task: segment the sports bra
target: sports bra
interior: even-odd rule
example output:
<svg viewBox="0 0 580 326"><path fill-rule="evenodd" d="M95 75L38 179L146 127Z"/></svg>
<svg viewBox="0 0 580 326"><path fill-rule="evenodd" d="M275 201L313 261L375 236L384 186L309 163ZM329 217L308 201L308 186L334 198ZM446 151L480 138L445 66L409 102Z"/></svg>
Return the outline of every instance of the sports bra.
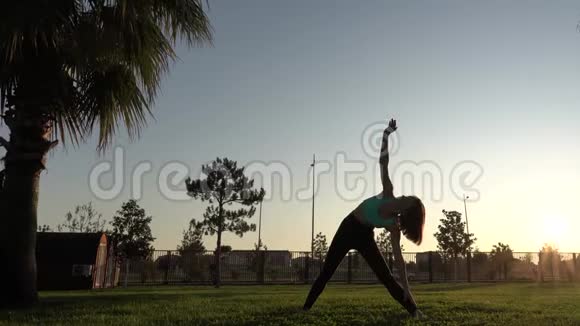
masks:
<svg viewBox="0 0 580 326"><path fill-rule="evenodd" d="M380 228L395 225L396 222L394 217L385 218L379 215L379 207L383 204L394 199L389 197L385 198L378 198L377 196L373 196L363 201L362 206L364 214L364 218L366 222L374 227Z"/></svg>

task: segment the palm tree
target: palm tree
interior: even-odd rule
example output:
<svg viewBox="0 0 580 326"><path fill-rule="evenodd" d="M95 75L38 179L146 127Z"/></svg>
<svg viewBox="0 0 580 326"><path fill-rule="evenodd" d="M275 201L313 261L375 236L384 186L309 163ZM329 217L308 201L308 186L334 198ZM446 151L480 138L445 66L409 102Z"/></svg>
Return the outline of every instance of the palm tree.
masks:
<svg viewBox="0 0 580 326"><path fill-rule="evenodd" d="M40 173L44 168L48 152L61 140L63 144L68 141L76 147L98 129L98 151L104 150L120 127L125 127L131 139L138 136L149 115L162 77L176 57L173 47L183 38L190 46L212 41L208 19L199 0L5 0L0 11L0 105L3 121L10 131L10 140L0 139L0 143L6 150L3 188L0 192L0 259L2 263L0 270L0 304L29 305L37 300L35 255L39 182Z"/></svg>

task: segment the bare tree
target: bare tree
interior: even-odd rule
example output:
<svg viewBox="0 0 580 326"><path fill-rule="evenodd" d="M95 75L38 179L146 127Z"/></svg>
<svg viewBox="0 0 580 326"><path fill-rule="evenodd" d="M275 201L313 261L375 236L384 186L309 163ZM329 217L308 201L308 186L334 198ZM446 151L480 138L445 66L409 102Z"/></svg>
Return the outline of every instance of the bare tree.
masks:
<svg viewBox="0 0 580 326"><path fill-rule="evenodd" d="M60 232L71 232L86 233L103 232L106 221L102 218L102 214L95 210L92 205L92 201L82 205L77 205L74 212L68 212L65 216L65 222L57 226L57 230Z"/></svg>

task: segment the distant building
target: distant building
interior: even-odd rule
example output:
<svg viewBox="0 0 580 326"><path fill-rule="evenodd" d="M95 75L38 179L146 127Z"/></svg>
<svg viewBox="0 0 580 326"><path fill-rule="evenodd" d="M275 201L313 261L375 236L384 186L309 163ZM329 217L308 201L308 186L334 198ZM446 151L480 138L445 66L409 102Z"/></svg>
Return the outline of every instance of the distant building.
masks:
<svg viewBox="0 0 580 326"><path fill-rule="evenodd" d="M292 255L290 251L284 250L269 250L267 251L266 252L267 258L269 263L276 266L289 266L291 265L291 261Z"/></svg>
<svg viewBox="0 0 580 326"><path fill-rule="evenodd" d="M424 252L422 253L417 253L416 256L415 260L420 269L424 269L424 267L429 265L429 252Z"/></svg>
<svg viewBox="0 0 580 326"><path fill-rule="evenodd" d="M255 251L241 251L235 250L226 253L222 253L221 259L223 266L228 266L232 268L240 268L240 269L248 267L252 262L255 256Z"/></svg>
<svg viewBox="0 0 580 326"><path fill-rule="evenodd" d="M37 252L38 290L62 290L102 288L116 285L118 276L118 269L108 247L107 236L103 233L71 233L49 232L38 232L37 237Z"/></svg>

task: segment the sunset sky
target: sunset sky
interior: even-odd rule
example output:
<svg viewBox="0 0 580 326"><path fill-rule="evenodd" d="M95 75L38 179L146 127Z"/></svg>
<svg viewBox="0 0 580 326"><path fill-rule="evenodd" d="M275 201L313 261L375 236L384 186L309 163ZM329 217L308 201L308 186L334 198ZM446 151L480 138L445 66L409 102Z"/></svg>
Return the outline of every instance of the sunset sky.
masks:
<svg viewBox="0 0 580 326"><path fill-rule="evenodd" d="M190 218L200 218L205 206L198 201L165 199L158 186L158 177L163 166L171 162L183 162L197 177L201 164L223 155L245 164L259 162L286 166L291 176L282 186L292 191L288 199L276 190L263 206L262 240L271 249L305 250L310 248L311 214L309 167L313 152L331 169L318 180L315 231L324 233L330 240L342 219L362 200L379 190L378 162L361 143L370 128L393 116L400 125L391 164L395 194L416 194L424 199L427 215L423 246L404 243L406 251L423 251L436 249L434 236L443 209L463 211L462 193L472 196L468 204L470 229L477 237L476 247L487 252L497 241L509 244L516 251L536 251L546 242L553 242L562 251L579 251L580 214L577 207L580 190L580 32L576 29L580 18L580 1L363 1L246 1L210 1L209 13L214 30L214 45L188 50L184 45L178 48L179 59L165 79L150 122L139 140L131 142L121 133L113 146L100 156L94 139L79 148L55 149L41 178L39 224L55 225L62 222L66 212L89 200L108 220L131 195L131 171L141 162L150 162L153 170L143 176L143 196L138 202L153 218L152 228L156 249L175 249ZM99 200L91 191L88 180L91 169L100 162L112 160L115 145L125 150L124 187L120 195L111 200ZM223 242L237 249L250 249L257 240L257 231L240 238L227 233ZM365 170L348 176L345 186L336 158L360 162ZM421 181L425 166L429 173L442 176L432 192L430 183ZM357 197L351 193L357 178L368 182ZM482 172L476 183L467 187L458 186L463 177L472 178ZM214 237L205 237L206 248L214 249ZM415 178L414 184L404 177L406 171ZM105 185L112 183L111 175L102 178ZM1 126L0 134L6 137L6 126ZM422 167L412 165L419 162L431 162Z"/></svg>

